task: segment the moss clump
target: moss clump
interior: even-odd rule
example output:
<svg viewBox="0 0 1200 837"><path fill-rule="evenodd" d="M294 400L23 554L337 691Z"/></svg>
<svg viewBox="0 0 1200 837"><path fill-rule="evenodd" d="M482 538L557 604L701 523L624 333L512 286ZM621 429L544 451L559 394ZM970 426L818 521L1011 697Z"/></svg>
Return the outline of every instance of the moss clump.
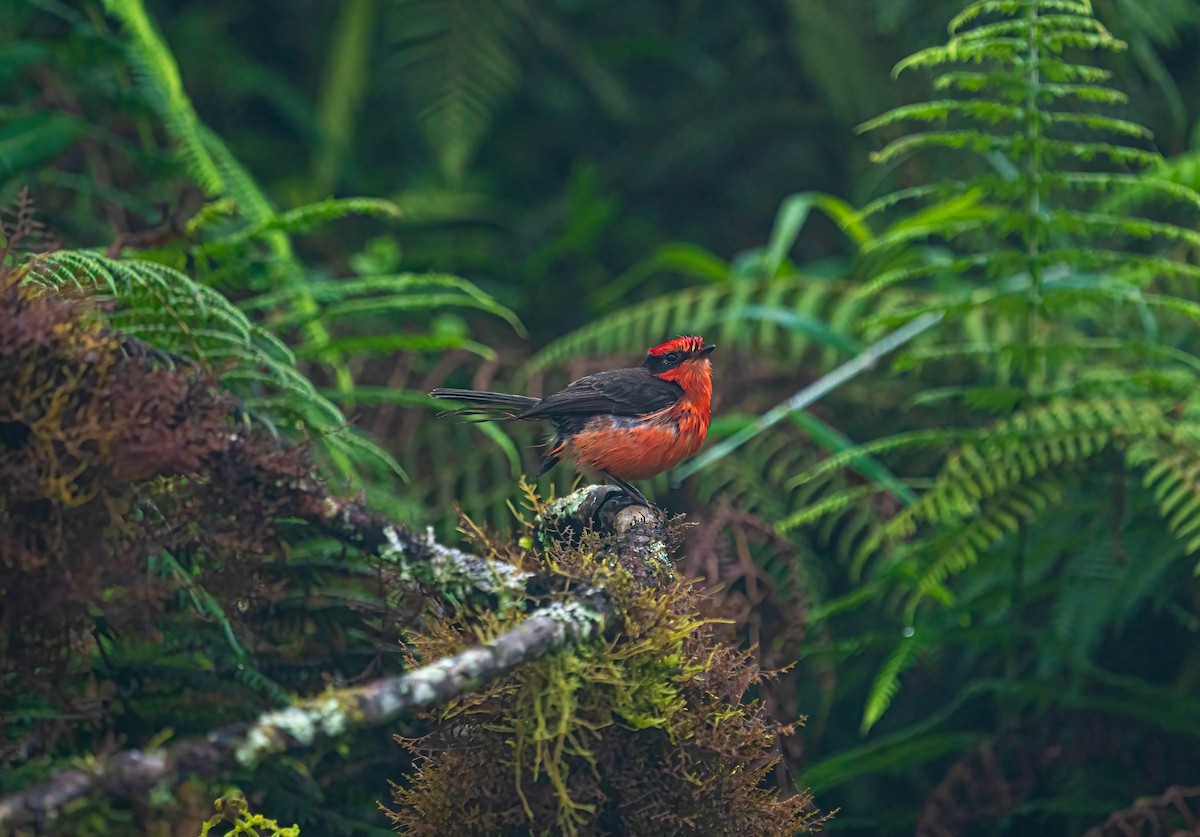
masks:
<svg viewBox="0 0 1200 837"><path fill-rule="evenodd" d="M233 791L229 795L219 798L214 802L215 814L201 825L200 837L208 837L214 827L222 827L222 833L256 835L260 837L300 837L300 828L295 825L288 827L280 826L277 820L250 812L248 804L243 794L238 791ZM232 826L232 830L224 831L226 825Z"/></svg>
<svg viewBox="0 0 1200 837"><path fill-rule="evenodd" d="M509 558L527 570L559 576L571 586L593 586L608 589L623 620L621 630L596 643L540 660L431 714L436 729L423 739L402 741L419 757L416 771L394 789L394 805L387 813L396 825L410 834L631 834L782 835L817 830L822 820L806 794L784 797L765 786L776 761L778 737L791 734L797 725L772 722L759 702L744 699L748 689L763 678L750 654L718 641L697 589L666 574L647 583L603 553L595 535L587 535L576 545L552 545L543 554L511 553ZM411 645L423 661L452 654L510 627L521 615L516 609L507 613L443 613L431 616L427 629Z"/></svg>

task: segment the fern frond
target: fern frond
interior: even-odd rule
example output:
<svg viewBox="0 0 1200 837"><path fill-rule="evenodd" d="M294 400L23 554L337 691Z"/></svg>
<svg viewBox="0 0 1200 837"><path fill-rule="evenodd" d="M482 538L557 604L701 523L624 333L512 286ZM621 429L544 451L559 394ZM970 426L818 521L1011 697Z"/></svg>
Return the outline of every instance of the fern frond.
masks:
<svg viewBox="0 0 1200 837"><path fill-rule="evenodd" d="M227 249L273 232L294 233L303 233L350 215L362 215L398 219L402 214L397 204L384 199L355 197L343 199L331 199L303 206L277 214L273 213L268 217L197 248L199 254L213 254L219 249Z"/></svg>
<svg viewBox="0 0 1200 837"><path fill-rule="evenodd" d="M1097 114L1043 110L1042 114L1047 123L1077 125L1143 139L1153 139L1153 133L1147 128L1131 121Z"/></svg>
<svg viewBox="0 0 1200 837"><path fill-rule="evenodd" d="M447 3L436 0L402 0L396 18L400 26L396 58L423 129L448 179L460 181L497 108L513 93L519 76L514 50L522 4L517 0Z"/></svg>
<svg viewBox="0 0 1200 837"><path fill-rule="evenodd" d="M898 228L894 228L872 240L864 249L864 253L868 254L900 247L911 242L937 237L951 241L958 236L979 231L979 222L975 217L954 221L946 221L939 219L924 225L908 224Z"/></svg>
<svg viewBox="0 0 1200 837"><path fill-rule="evenodd" d="M520 370L525 378L569 358L600 354L639 354L668 335L686 331L703 332L705 337L723 346L769 349L774 354L794 361L811 351L821 349L824 362L838 355L846 329L869 309L891 305L909 296L904 293L868 300L851 297L851 285L802 276L763 280L730 282L668 294L609 315L552 343L531 358ZM789 313L804 312L824 323L840 335L838 340L827 340L811 329L789 328L787 317L759 316L757 328L749 328L728 314L732 311L745 313L766 309Z"/></svg>
<svg viewBox="0 0 1200 837"><path fill-rule="evenodd" d="M794 541L809 541L812 547L840 560L848 559L877 524L877 511L868 503L861 502L873 493L862 486L851 486L846 475L834 474L799 485L791 485L793 475L809 466L821 450L831 446L828 441L801 444L792 431L758 435L741 449L737 456L725 457L704 472L704 478L696 482L697 494L703 501L729 503L742 511L770 520L780 520L794 514L804 516L803 510L814 510L814 514L776 524L776 530L789 534ZM878 491L891 493L900 498L911 492L907 485L890 475L880 462L863 457L858 463L862 473L877 479Z"/></svg>
<svg viewBox="0 0 1200 837"><path fill-rule="evenodd" d="M914 504L901 511L880 530L876 540L866 544L857 561L863 562L883 543L911 538L923 524L943 531L908 549L915 553L932 555L932 562L922 574L916 588L920 595L942 585L948 576L973 564L982 552L1058 501L1052 474L1071 469L1111 445L1122 446L1171 431L1175 424L1156 401L1117 398L1063 401L1023 411L982 431L963 434L967 441L951 454L933 486Z"/></svg>
<svg viewBox="0 0 1200 837"><path fill-rule="evenodd" d="M434 309L443 306L473 307L493 314L505 320L520 334L524 334L524 328L516 314L472 283L458 277L441 274L397 274L338 280L318 280L305 283L302 293L321 305L311 313L286 305L298 291L286 288L253 298L242 306L248 310L271 310L285 305L284 312L274 319L276 327L291 328L314 316L331 319L354 314L402 310Z"/></svg>
<svg viewBox="0 0 1200 837"><path fill-rule="evenodd" d="M264 223L274 216L275 209L254 179L228 149L223 140L206 126L201 124L196 128L204 148L220 175L223 188L221 194L234 202L241 216L253 223ZM276 231L265 236L274 254L283 259L290 259L292 255L290 241L282 232Z"/></svg>
<svg viewBox="0 0 1200 837"><path fill-rule="evenodd" d="M176 149L191 176L210 195L223 195L226 190L226 181L205 145L199 120L187 95L175 60L147 13L141 0L104 0L105 10L119 21L126 35L130 59L145 92L159 114L176 145Z"/></svg>
<svg viewBox="0 0 1200 837"><path fill-rule="evenodd" d="M1137 190L1147 194L1157 194L1164 195L1200 208L1200 192L1186 185L1148 174L1132 174L1109 172L1049 172L1044 176L1048 184L1117 192L1125 190Z"/></svg>
<svg viewBox="0 0 1200 837"><path fill-rule="evenodd" d="M1160 515L1173 536L1181 540L1186 539L1184 549L1187 554L1194 554L1200 547L1200 456L1191 444L1184 443L1173 445L1166 443L1148 449L1155 454L1154 458L1143 450L1140 456L1130 458L1133 463L1151 462L1143 477L1143 485L1152 493Z"/></svg>
<svg viewBox="0 0 1200 837"><path fill-rule="evenodd" d="M897 107L859 125L854 129L859 134L902 121L930 122L945 119L955 114L963 115L991 125L1006 121L1018 121L1021 117L1021 110L1013 105L985 100L964 100L949 99L931 101L913 105Z"/></svg>
<svg viewBox="0 0 1200 837"><path fill-rule="evenodd" d="M978 63L987 60L1002 62L1008 62L1027 51L1028 46L1024 38L995 38L985 42L975 42L956 39L943 46L932 47L919 51L897 63L892 72L893 77L897 77L906 70L920 68L928 68L950 63L974 62Z"/></svg>
<svg viewBox="0 0 1200 837"><path fill-rule="evenodd" d="M860 733L866 735L887 710L898 691L902 674L918 661L923 653L929 650L930 646L923 631L904 637L889 656L876 676L869 693L861 722Z"/></svg>
<svg viewBox="0 0 1200 837"><path fill-rule="evenodd" d="M824 477L833 472L851 468L864 457L875 456L906 448L937 446L960 440L968 440L980 437L982 431L954 429L933 429L906 432L864 443L829 457L792 477L786 487L793 488Z"/></svg>
<svg viewBox="0 0 1200 837"><path fill-rule="evenodd" d="M1133 498L1135 515L1128 525L1118 529L1109 521L1095 515L1096 505L1085 502L1075 513L1091 518L1075 529L1062 561L1054 563L1048 619L1049 635L1056 658L1043 661L1043 671L1065 664L1073 674L1097 670L1105 664L1098 654L1104 642L1115 638L1125 623L1138 615L1151 599L1157 599L1150 606L1161 605L1175 587L1168 579L1170 573L1180 578L1178 563L1183 551L1179 542L1172 543L1154 518L1136 514L1143 507L1140 498Z"/></svg>
<svg viewBox="0 0 1200 837"><path fill-rule="evenodd" d="M981 0L970 3L949 22L948 30L951 35L956 34L968 24L985 15L1012 15L1026 12L1031 4L1031 0ZM1076 15L1091 15L1091 4L1083 0L1035 0L1038 10L1060 11Z"/></svg>
<svg viewBox="0 0 1200 837"><path fill-rule="evenodd" d="M1048 162L1057 160L1091 162L1098 159L1103 159L1113 164L1141 167L1155 165L1161 161L1161 157L1157 152L1100 142L1069 141L1050 138L1043 138L1043 151Z"/></svg>
<svg viewBox="0 0 1200 837"><path fill-rule="evenodd" d="M796 511L776 523L776 528L783 534L791 530L808 526L821 520L828 516L842 513L864 498L890 490L884 485L861 485L838 491Z"/></svg>
<svg viewBox="0 0 1200 837"><path fill-rule="evenodd" d="M1051 30L1044 35L1043 44L1053 53L1059 53L1066 49L1075 49L1086 50L1105 49L1113 51L1123 51L1128 48L1128 44L1115 38L1106 30L1100 33L1096 33L1072 30Z"/></svg>
<svg viewBox="0 0 1200 837"><path fill-rule="evenodd" d="M974 256L955 258L943 261L932 261L922 264L894 268L881 272L859 287L854 293L859 296L870 297L895 286L913 279L928 277L939 274L964 275L972 270L995 264L994 254L987 253Z"/></svg>
<svg viewBox="0 0 1200 837"><path fill-rule="evenodd" d="M1041 95L1059 99L1077 99L1081 101L1120 106L1128 103L1128 96L1121 91L1111 88L1089 84L1052 84L1042 84L1040 91Z"/></svg>
<svg viewBox="0 0 1200 837"><path fill-rule="evenodd" d="M1008 151L1013 147L1015 140L1011 137L964 129L958 130L927 132L906 135L890 143L881 150L871 153L870 158L875 163L886 163L915 152L932 149L941 149L964 150L979 154L1003 151Z"/></svg>
<svg viewBox="0 0 1200 837"><path fill-rule="evenodd" d="M991 88L998 95L1013 103L1021 102L1026 93L1010 74L996 71L949 71L937 75L932 82L933 89L938 92L955 91L966 93L979 93Z"/></svg>
<svg viewBox="0 0 1200 837"><path fill-rule="evenodd" d="M1091 212L1068 209L1060 209L1053 214L1053 219L1056 226L1065 231L1078 232L1092 232L1106 236L1127 235L1141 239L1153 239L1157 238L1180 241L1195 247L1200 247L1200 232L1174 224L1122 214Z"/></svg>
<svg viewBox="0 0 1200 837"><path fill-rule="evenodd" d="M1043 478L1000 488L983 504L964 515L966 519L946 532L910 545L907 550L932 556L932 562L922 564L915 586L916 596L910 604L910 610L920 598L943 588L947 579L962 572L979 561L980 557L1028 524L1043 517L1053 508L1063 503L1066 496L1058 479Z"/></svg>
<svg viewBox="0 0 1200 837"><path fill-rule="evenodd" d="M1038 16L1039 26L1050 31L1048 38L1064 35L1086 35L1111 36L1107 29L1093 18L1082 14L1047 14ZM960 31L959 36L963 41L982 40L1012 35L1025 36L1029 30L1027 22L1021 18L978 25L972 29Z"/></svg>
<svg viewBox="0 0 1200 837"><path fill-rule="evenodd" d="M1105 352L1115 355L1107 372L1118 378L1131 374L1120 362L1177 362L1189 368L1194 373L1200 372L1200 358L1186 351L1152 342L1122 338L1090 338L1082 335L1032 345L1022 342L1009 344L990 342L971 344L947 344L908 351L896 360L894 367L897 372L916 370L931 362L951 360L974 360L984 367L989 360L1017 359L1032 356L1057 368L1069 370L1072 361L1078 361L1081 368L1078 373L1082 382L1096 383L1087 373ZM957 393L969 398L980 389L976 388L958 388ZM1035 399L1040 393L1030 392Z"/></svg>
<svg viewBox="0 0 1200 837"><path fill-rule="evenodd" d="M970 189L970 185L962 181L949 181L921 185L894 191L871 201L858 210L858 214L861 219L869 218L904 202L921 200L927 198L948 198L962 195Z"/></svg>
<svg viewBox="0 0 1200 837"><path fill-rule="evenodd" d="M28 263L30 280L58 288L67 287L112 300L117 306L108 318L115 327L169 353L187 357L220 370L227 389L240 396L254 415L272 428L288 427L309 435L348 478L359 464L384 465L394 474L403 474L396 462L371 442L345 436L348 422L340 410L316 390L310 380L296 369L292 351L218 292L165 265L146 261L108 259L94 252L66 250L32 257Z"/></svg>
<svg viewBox="0 0 1200 837"><path fill-rule="evenodd" d="M1200 278L1200 266L1160 256L1147 255L1121 250L1101 248L1074 247L1048 249L1042 255L1042 263L1048 267L1058 264L1071 265L1080 270L1099 268L1111 269L1115 273L1142 273L1151 276L1177 276ZM1059 280L1049 280L1046 285L1053 287Z"/></svg>
<svg viewBox="0 0 1200 837"><path fill-rule="evenodd" d="M1160 161L1149 171L1145 172L1141 181L1130 184L1129 188L1110 197L1102 209L1108 211L1123 211L1142 204L1158 196L1164 187L1159 184L1171 184L1187 190L1191 193L1200 193L1200 152L1192 151ZM1191 201L1190 194L1182 199Z"/></svg>

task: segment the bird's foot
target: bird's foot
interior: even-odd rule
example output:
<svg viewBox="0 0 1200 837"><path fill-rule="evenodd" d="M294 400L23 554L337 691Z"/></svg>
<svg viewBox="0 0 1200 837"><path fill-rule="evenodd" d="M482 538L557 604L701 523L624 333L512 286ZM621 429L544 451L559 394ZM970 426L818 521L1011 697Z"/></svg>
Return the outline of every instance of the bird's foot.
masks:
<svg viewBox="0 0 1200 837"><path fill-rule="evenodd" d="M604 486L603 496L599 498L592 515L593 521L600 521L606 517L613 518L628 508L642 507L644 504L631 496L621 488L614 486Z"/></svg>
<svg viewBox="0 0 1200 837"><path fill-rule="evenodd" d="M632 500L634 504L645 506L651 508L655 508L647 499L641 491L624 480L607 473L603 473L604 477L624 491L627 496Z"/></svg>

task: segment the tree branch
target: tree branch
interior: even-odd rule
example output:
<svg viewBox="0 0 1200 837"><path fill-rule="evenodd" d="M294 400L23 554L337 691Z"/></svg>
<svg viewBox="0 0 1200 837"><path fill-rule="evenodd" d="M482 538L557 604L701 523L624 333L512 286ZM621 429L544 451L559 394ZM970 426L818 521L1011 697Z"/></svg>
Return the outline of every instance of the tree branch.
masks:
<svg viewBox="0 0 1200 837"><path fill-rule="evenodd" d="M67 803L99 790L121 795L143 794L162 782L174 782L184 775L212 775L232 759L244 766L254 766L270 756L339 736L351 729L382 725L415 708L442 703L508 673L527 662L600 636L615 621L611 602L603 591L579 591L570 603L555 603L536 611L511 630L486 643L396 677L382 679L355 689L334 690L286 709L263 714L251 724L236 724L164 749L126 751L110 757L93 770L60 772L44 783L0 800L0 828L13 829L55 816Z"/></svg>
<svg viewBox="0 0 1200 837"><path fill-rule="evenodd" d="M478 600L480 594L497 598L502 605L523 594L526 581L532 576L504 562L487 560L437 542L430 527L422 537L360 503L332 496L320 481L306 477L289 481L294 512L317 530L345 544L383 559L397 571L401 580L435 587L445 595L462 600Z"/></svg>

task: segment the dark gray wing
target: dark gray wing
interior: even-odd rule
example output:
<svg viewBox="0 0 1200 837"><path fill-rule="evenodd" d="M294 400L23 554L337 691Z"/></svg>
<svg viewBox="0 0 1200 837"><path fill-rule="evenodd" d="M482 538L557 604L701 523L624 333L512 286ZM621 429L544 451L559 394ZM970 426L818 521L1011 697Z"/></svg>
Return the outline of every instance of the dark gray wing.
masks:
<svg viewBox="0 0 1200 837"><path fill-rule="evenodd" d="M560 392L550 395L520 414L517 418L546 418L601 414L634 416L652 412L671 406L682 396L683 391L680 385L654 377L643 367L614 370L584 377L573 382Z"/></svg>

